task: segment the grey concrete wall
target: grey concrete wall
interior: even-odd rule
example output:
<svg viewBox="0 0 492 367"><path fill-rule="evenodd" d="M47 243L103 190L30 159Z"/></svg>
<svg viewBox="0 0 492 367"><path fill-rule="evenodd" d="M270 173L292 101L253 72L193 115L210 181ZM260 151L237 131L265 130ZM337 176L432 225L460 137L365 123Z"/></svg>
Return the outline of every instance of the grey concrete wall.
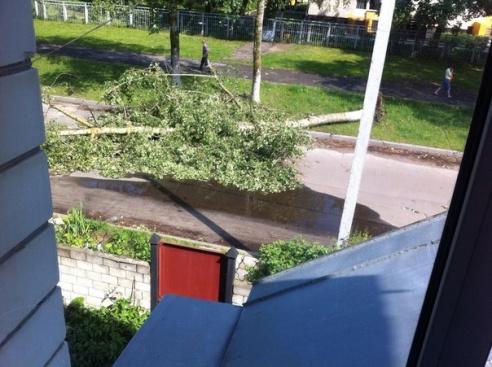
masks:
<svg viewBox="0 0 492 367"><path fill-rule="evenodd" d="M68 346L64 343L65 329L61 292L57 285L59 279L54 230L48 222L52 214L51 192L46 155L38 148L45 140L40 88L37 71L31 67L30 59L35 53L36 49L32 19L31 3L27 0L1 0L0 5L0 222L0 302L0 366L69 366Z"/></svg>

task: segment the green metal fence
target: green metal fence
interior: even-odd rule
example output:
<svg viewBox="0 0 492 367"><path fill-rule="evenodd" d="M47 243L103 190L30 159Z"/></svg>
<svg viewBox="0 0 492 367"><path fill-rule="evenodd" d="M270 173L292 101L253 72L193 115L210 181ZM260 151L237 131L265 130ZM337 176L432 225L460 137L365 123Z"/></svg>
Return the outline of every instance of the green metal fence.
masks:
<svg viewBox="0 0 492 367"><path fill-rule="evenodd" d="M375 29L369 29L364 25L321 22L280 18L264 20L263 37L264 41L294 43L371 52L374 44ZM148 29L154 25L163 29L169 29L168 10L143 7L115 6L109 12L89 3L52 0L32 0L33 15L39 19L79 23L100 23L111 19L110 26L131 27L142 29ZM485 64L490 42L489 38L464 35L453 36L448 34L435 41L430 33L424 31L392 30L388 47L389 54L427 58L451 62L459 61L481 66ZM178 15L178 23L180 32L192 35L199 35L224 39L253 40L255 17L241 17L222 14L211 14L179 10Z"/></svg>

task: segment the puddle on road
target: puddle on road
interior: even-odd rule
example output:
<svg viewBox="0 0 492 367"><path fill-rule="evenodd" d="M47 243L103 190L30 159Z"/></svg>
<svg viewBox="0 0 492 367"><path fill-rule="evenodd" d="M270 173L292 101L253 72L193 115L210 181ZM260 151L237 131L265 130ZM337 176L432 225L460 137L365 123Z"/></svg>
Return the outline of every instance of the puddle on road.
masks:
<svg viewBox="0 0 492 367"><path fill-rule="evenodd" d="M81 186L89 188L100 189L119 192L128 194L132 196L140 196L145 195L145 193L148 189L150 183L144 182L132 182L128 181L106 180L97 179L89 178L75 178Z"/></svg>
<svg viewBox="0 0 492 367"><path fill-rule="evenodd" d="M303 187L298 189L276 194L270 194L250 193L208 182L163 180L140 182L86 178L75 178L80 185L85 187L119 192L134 196L143 196L160 202L164 201L185 209L206 210L232 214L267 222L272 222L279 226L293 228L302 235L309 234L326 237L335 236L338 232L343 205L343 199L338 198ZM354 221L355 228L362 230L367 229L372 236L377 235L395 228L381 220L376 212L364 206L357 205Z"/></svg>

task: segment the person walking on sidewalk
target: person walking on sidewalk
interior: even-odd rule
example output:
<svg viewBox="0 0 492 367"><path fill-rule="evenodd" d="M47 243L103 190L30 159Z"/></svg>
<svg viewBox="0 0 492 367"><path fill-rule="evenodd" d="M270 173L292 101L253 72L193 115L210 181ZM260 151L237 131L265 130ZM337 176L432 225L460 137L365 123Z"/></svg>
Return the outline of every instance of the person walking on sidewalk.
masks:
<svg viewBox="0 0 492 367"><path fill-rule="evenodd" d="M209 49L205 39L202 39L202 57L200 67L199 69L202 71L204 66L207 67L209 66L208 57Z"/></svg>
<svg viewBox="0 0 492 367"><path fill-rule="evenodd" d="M445 74L445 76L440 87L434 92L434 95L438 96L438 94L441 89L445 89L447 92L448 98L451 98L450 89L451 91L451 83L453 79L453 76L454 70L452 66L450 66L446 69Z"/></svg>

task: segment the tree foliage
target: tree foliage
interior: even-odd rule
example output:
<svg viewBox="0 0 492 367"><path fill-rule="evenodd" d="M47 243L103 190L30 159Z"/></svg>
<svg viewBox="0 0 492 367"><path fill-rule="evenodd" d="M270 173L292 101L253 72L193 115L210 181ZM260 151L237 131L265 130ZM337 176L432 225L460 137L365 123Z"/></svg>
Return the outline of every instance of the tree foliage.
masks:
<svg viewBox="0 0 492 367"><path fill-rule="evenodd" d="M395 10L395 19L408 19L410 14L414 14L414 19L418 26L422 28L431 27L445 28L448 22L454 20L459 16L466 20L481 16L492 15L492 0L466 0L462 1L446 0L433 1L424 0L406 1L398 3Z"/></svg>
<svg viewBox="0 0 492 367"><path fill-rule="evenodd" d="M95 170L105 176L117 178L133 174L151 175L156 178L172 177L179 180L214 180L223 185L251 191L276 192L296 187L300 182L294 165L295 161L302 153L302 146L308 142L304 133L283 123L282 116L256 106L240 107L231 101L231 97L210 81L195 80L189 88L175 88L167 75L157 64L146 69L129 70L118 80L109 84L104 99L117 108L116 112L101 116L93 123L95 127L158 127L169 132L160 134L135 133L124 135L109 134L78 136L60 136L59 132L65 128L52 122L48 126L47 141L44 146L47 153L51 170L56 173L85 172Z"/></svg>

